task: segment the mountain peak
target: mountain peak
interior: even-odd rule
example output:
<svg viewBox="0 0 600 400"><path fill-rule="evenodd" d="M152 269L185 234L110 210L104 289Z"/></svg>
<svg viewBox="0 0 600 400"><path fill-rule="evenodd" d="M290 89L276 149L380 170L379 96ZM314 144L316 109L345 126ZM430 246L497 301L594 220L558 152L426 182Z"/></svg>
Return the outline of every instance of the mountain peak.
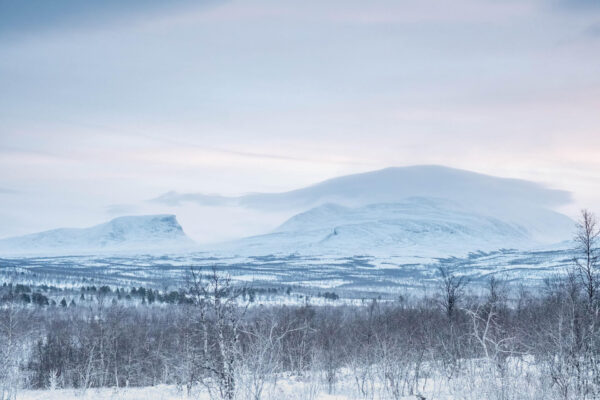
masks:
<svg viewBox="0 0 600 400"><path fill-rule="evenodd" d="M105 223L86 228L62 228L16 237L0 240L0 250L4 253L63 253L68 252L72 254L105 251L134 251L165 250L193 245L192 241L186 236L175 215L169 214L160 214L158 215L124 216L115 218Z"/></svg>

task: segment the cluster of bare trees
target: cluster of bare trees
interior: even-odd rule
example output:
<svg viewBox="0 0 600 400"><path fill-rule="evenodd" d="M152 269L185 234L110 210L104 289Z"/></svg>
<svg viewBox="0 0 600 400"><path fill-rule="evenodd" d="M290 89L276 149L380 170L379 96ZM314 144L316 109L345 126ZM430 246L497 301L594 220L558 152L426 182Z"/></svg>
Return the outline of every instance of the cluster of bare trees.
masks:
<svg viewBox="0 0 600 400"><path fill-rule="evenodd" d="M284 375L300 377L306 381L304 398L313 399L319 389L327 391L351 390L358 399L398 399L408 395L424 398L427 394L447 390L465 399L600 399L600 305L597 244L600 237L595 216L584 211L577 235L579 254L567 276L548 281L542 293L534 293L494 278L488 279L486 291L474 295L458 271L439 270L439 291L434 295L387 302L370 301L361 306L249 306L242 299L244 291L233 286L227 278L214 272L204 275L192 270L188 288L179 292L187 300L153 307L139 304L132 306L103 301L102 296L73 307L32 307L5 296L0 309L0 400L14 399L18 388L76 388L145 386L175 384L191 396L201 387L215 399L262 399L276 388Z"/></svg>
<svg viewBox="0 0 600 400"><path fill-rule="evenodd" d="M4 306L0 315L0 400L11 400L15 398L19 384L21 363L27 358L27 350L23 345L27 335L26 324L28 317L28 312L10 303Z"/></svg>

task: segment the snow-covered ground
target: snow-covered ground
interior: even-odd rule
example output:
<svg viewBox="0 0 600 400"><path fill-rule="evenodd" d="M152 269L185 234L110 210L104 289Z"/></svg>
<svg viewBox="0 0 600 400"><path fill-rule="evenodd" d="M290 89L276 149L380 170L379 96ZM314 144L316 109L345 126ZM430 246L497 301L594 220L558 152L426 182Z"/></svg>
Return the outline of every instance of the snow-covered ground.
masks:
<svg viewBox="0 0 600 400"><path fill-rule="evenodd" d="M172 386L161 385L155 387L110 389L111 388L99 389L91 389L84 392L77 390L70 390L38 391L30 390L20 392L17 397L18 400L126 400L187 400L191 399L202 400L210 400L208 393L195 390L189 397L183 389ZM352 397L342 394L329 394L325 392L321 392L310 394L313 388L308 384L285 382L277 393L265 398L274 400L279 399L283 400L287 399L292 400L337 400L356 399ZM409 399L414 400L416 396L403 396L402 399Z"/></svg>
<svg viewBox="0 0 600 400"><path fill-rule="evenodd" d="M189 397L184 391L173 386L163 386L121 389L91 389L85 392L74 390L35 391L31 390L23 391L18 394L17 400L132 400L210 400L209 394L195 391ZM351 395L338 393L329 395L326 391L317 390L309 384L286 382L281 389L264 399L271 400L353 400L361 398ZM414 400L419 398L413 395L399 397L398 400ZM444 399L453 400L450 396Z"/></svg>
<svg viewBox="0 0 600 400"><path fill-rule="evenodd" d="M375 365L368 367L344 368L336 371L335 383L329 385L324 371L309 371L302 377L290 375L280 376L275 379L269 378L265 381L260 395L255 397L251 380L245 381L243 377L239 379L236 400L250 400L255 398L263 400L424 400L530 400L553 399L555 394L542 373L534 366L530 357L508 359L503 370L497 367L496 361L479 359L469 360L462 360L460 370L450 377L439 370L429 368L426 364L421 367L421 377L417 386L410 389L411 374L394 376L394 374L402 371L402 367ZM194 386L189 394L185 388L172 385L158 385L152 387L87 389L24 390L17 393L17 400L190 400L210 400L218 398L210 396L207 390L200 386ZM398 378L397 382L390 381L391 377Z"/></svg>

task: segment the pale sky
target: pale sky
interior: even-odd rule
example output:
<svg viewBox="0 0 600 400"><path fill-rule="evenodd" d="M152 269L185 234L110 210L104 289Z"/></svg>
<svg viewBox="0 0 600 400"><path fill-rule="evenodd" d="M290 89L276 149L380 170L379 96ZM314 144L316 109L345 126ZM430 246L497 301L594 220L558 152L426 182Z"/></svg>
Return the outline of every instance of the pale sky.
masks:
<svg viewBox="0 0 600 400"><path fill-rule="evenodd" d="M523 178L573 192L574 203L563 210L572 216L578 207L600 210L600 7L598 0L345 0L293 1L289 0L187 1L0 0L0 238L58 227L81 227L103 222L116 216L163 212L174 213L193 238L203 243L263 232L279 224L287 215L263 215L250 210L209 208L191 204L175 207L147 202L168 191L226 194L289 190L336 176L393 166L439 164L505 177Z"/></svg>

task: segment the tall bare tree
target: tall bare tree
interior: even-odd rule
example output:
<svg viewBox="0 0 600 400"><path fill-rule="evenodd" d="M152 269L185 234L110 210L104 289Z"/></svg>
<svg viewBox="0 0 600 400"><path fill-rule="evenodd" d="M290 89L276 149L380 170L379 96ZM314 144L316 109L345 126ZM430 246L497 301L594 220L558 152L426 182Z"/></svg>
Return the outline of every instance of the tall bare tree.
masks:
<svg viewBox="0 0 600 400"><path fill-rule="evenodd" d="M198 308L198 314L202 340L202 359L200 367L209 379L204 379L203 382L211 394L226 400L232 400L236 393L236 368L238 367L240 351L239 347L240 331L240 326L247 307L242 307L237 303L242 291L234 288L229 277L219 274L214 268L209 275L203 277L191 269L192 283L190 290L195 299L195 304Z"/></svg>
<svg viewBox="0 0 600 400"><path fill-rule="evenodd" d="M574 259L575 265L588 299L589 305L592 306L596 298L599 284L598 275L599 260L598 247L598 243L600 236L600 229L596 215L585 209L581 211L581 216L577 226L577 231L575 236L576 248L579 254Z"/></svg>
<svg viewBox="0 0 600 400"><path fill-rule="evenodd" d="M463 276L457 276L451 272L447 267L440 267L439 270L441 277L441 289L442 293L441 304L449 319L452 320L453 316L463 295L463 292L468 280Z"/></svg>
<svg viewBox="0 0 600 400"><path fill-rule="evenodd" d="M11 294L0 310L0 400L12 400L16 398L19 381L19 365L23 355L20 346L23 339L21 335L25 320L22 315L22 310L15 304L15 300Z"/></svg>

